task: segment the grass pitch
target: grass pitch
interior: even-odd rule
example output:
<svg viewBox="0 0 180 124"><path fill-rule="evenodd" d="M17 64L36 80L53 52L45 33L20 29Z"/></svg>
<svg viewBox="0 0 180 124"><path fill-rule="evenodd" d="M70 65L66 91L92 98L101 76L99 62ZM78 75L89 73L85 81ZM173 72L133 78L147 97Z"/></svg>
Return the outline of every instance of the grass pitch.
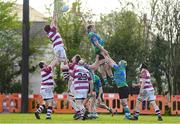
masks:
<svg viewBox="0 0 180 124"><path fill-rule="evenodd" d="M158 120L157 122L157 117L154 115L147 116L143 115L140 116L138 121L126 120L125 120L123 115L120 115L118 114L112 117L111 115L104 114L100 114L98 119L94 120L84 120L86 121L80 120L73 120L72 116L74 115L70 114L53 114L52 116L52 120L46 120L45 117L46 116L45 114L41 114L41 120L36 120L33 113L29 114L20 114L15 113L17 114L0 114L0 124L9 123L18 124L22 124L22 123L26 124L33 123L33 124L38 123L43 123L41 124L49 123L54 124L52 123L64 124L68 124L66 123L72 124L74 123L79 124L83 123L92 124L113 124L117 123L126 124L176 124L180 124L180 116L163 116L163 121L159 122Z"/></svg>

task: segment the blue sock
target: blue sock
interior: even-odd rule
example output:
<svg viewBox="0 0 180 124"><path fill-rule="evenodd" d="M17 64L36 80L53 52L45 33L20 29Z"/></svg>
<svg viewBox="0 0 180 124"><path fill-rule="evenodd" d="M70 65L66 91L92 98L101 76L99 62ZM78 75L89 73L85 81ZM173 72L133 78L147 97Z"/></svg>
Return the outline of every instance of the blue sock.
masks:
<svg viewBox="0 0 180 124"><path fill-rule="evenodd" d="M124 107L124 112L126 117L130 116L130 112L128 107L126 107L128 106Z"/></svg>

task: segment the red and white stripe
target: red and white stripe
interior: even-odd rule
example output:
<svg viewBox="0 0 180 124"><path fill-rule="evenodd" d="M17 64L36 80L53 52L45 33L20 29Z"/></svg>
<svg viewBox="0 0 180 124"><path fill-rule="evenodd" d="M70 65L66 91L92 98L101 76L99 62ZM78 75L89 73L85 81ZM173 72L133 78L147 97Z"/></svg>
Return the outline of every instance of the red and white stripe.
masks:
<svg viewBox="0 0 180 124"><path fill-rule="evenodd" d="M50 32L48 34L48 38L52 41L53 45L53 47L54 49L59 46L61 47L64 46L62 38L60 34L56 31L56 27L52 26L54 27L51 27Z"/></svg>
<svg viewBox="0 0 180 124"><path fill-rule="evenodd" d="M73 79L74 90L79 91L77 90L85 91L89 90L89 81L90 81L92 80L88 70L86 69L82 66L76 66L73 71L72 75Z"/></svg>
<svg viewBox="0 0 180 124"><path fill-rule="evenodd" d="M150 91L150 90L154 90L153 86L151 82L151 78L150 80L151 76L148 70L146 69L142 69L140 75L140 82L144 83L144 89Z"/></svg>
<svg viewBox="0 0 180 124"><path fill-rule="evenodd" d="M51 67L49 67L41 69L41 76L42 80L41 84L41 88L47 88L54 87L54 83L52 69Z"/></svg>

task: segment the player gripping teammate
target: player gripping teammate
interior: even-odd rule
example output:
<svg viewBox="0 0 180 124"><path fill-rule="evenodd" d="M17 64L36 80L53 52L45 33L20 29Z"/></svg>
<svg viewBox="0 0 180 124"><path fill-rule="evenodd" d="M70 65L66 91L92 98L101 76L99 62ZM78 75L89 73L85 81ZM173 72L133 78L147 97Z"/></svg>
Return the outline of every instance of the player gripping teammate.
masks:
<svg viewBox="0 0 180 124"><path fill-rule="evenodd" d="M79 108L78 110L77 104L75 100L74 93L75 95L75 91L73 85L73 81L72 83L73 79L71 77L71 73L72 73L75 66L79 64L78 63L81 59L80 54L79 56L78 54L74 56L69 63L62 64L61 69L61 70L63 77L64 80L67 81L68 85L68 87L67 91L69 95L68 96L68 102L69 102L71 103L73 108L74 108L75 112L75 113L74 117L75 119L78 114L76 113L79 113Z"/></svg>
<svg viewBox="0 0 180 124"><path fill-rule="evenodd" d="M84 67L88 70L89 70L91 76L93 80L93 87L94 85L93 92L94 90L96 94L94 96L94 94L84 102L85 106L86 104L89 100L90 106L88 107L90 111L89 116L90 119L94 119L98 117L97 113L96 112L96 108L98 107L106 109L111 113L112 113L112 115L114 114L112 110L112 109L107 106L106 105L104 102L103 98L101 97L103 97L103 93L102 84L100 79L99 76L98 77L95 73L94 75L94 71L96 71L99 65L99 55L96 56L96 61L92 64L90 65L84 62ZM96 103L97 101L97 105Z"/></svg>
<svg viewBox="0 0 180 124"><path fill-rule="evenodd" d="M78 107L79 111L78 115L76 119L84 119L84 115L86 111L86 110L83 103L84 99L86 99L88 95L88 91L91 96L92 94L93 88L93 84L90 74L88 70L84 68L83 64L84 62L80 60L78 64L74 69L72 73L72 76L73 80L72 84L74 88L75 92L74 96Z"/></svg>
<svg viewBox="0 0 180 124"><path fill-rule="evenodd" d="M106 60L107 58L109 64L110 64L113 69L114 67L114 81L118 89L119 95L121 102L122 105L124 110L125 116L125 118L129 119L130 121L131 119L131 115L128 105L127 101L129 93L129 89L128 85L126 81L126 70L127 62L125 60L121 60L117 65L116 62L110 58L106 57Z"/></svg>
<svg viewBox="0 0 180 124"><path fill-rule="evenodd" d="M45 64L44 62L40 62L39 65L39 66L41 70L41 74L42 80L40 89L40 93L43 99L44 100L42 105L40 105L40 107L36 110L35 115L36 119L40 119L40 115L39 115L47 106L47 110L46 119L51 119L52 108L53 102L53 96L54 98L53 92L54 86L53 73L53 69L56 64L55 60L54 62L53 62L49 65Z"/></svg>
<svg viewBox="0 0 180 124"><path fill-rule="evenodd" d="M141 70L140 75L140 80L139 84L136 85L136 86L139 85L140 87L140 91L138 97L136 101L136 112L134 114L134 118L132 119L137 120L138 120L139 112L140 112L139 107L140 102L145 101L143 100L148 100L153 107L158 117L158 121L162 121L163 120L161 115L160 112L159 108L156 103L155 100L154 90L153 86L151 82L151 76L148 70L147 71L147 66L144 62L142 65L141 63L140 70ZM135 87L135 83L134 85Z"/></svg>

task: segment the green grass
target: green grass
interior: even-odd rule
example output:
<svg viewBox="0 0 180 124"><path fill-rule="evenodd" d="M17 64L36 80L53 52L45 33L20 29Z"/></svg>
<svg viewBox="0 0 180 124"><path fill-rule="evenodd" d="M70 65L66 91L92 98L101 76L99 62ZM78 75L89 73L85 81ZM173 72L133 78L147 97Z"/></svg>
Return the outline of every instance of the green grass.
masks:
<svg viewBox="0 0 180 124"><path fill-rule="evenodd" d="M163 116L163 119L165 119L161 122L157 121L157 117L155 115L153 116L148 116L142 115L140 116L138 121L133 121L125 120L123 115L116 115L113 117L110 115L103 114L99 115L99 118L95 120L84 120L86 121L78 120L73 120L72 116L74 115L70 114L53 114L52 116L52 120L45 120L45 114L42 114L41 116L41 120L36 120L34 116L34 114L0 114L0 123L12 123L16 124L27 123L43 123L41 124L48 123L59 123L57 124L67 123L71 124L74 123L78 124L82 123L86 123L91 124L89 123L96 124L110 124L114 123L129 124L176 124L180 124L180 116Z"/></svg>

